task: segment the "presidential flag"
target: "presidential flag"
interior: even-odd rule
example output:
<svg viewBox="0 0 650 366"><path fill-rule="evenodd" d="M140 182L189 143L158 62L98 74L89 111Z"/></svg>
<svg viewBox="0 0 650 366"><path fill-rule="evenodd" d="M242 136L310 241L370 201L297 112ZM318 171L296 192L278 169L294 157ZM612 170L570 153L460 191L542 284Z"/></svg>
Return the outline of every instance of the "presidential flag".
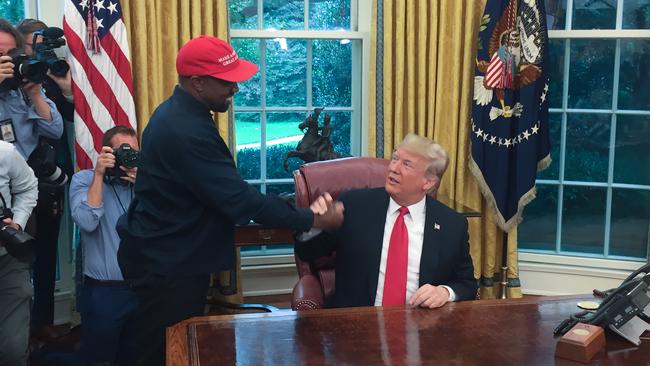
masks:
<svg viewBox="0 0 650 366"><path fill-rule="evenodd" d="M137 124L134 104L130 57L126 29L122 19L122 13L119 0L68 0L66 4L63 26L70 53L69 60L73 85L73 93L75 108L74 116L77 164L80 169L91 168L101 150L102 133L116 125L123 125L136 128Z"/></svg>
<svg viewBox="0 0 650 366"><path fill-rule="evenodd" d="M548 81L547 65L548 57L548 37L543 0L488 0L486 6L479 31L475 74L471 126L471 148L470 167L487 201L496 211L497 223L507 233L519 223L525 205L535 198L535 181L537 172L550 164L550 144L548 130L548 107L547 103Z"/></svg>

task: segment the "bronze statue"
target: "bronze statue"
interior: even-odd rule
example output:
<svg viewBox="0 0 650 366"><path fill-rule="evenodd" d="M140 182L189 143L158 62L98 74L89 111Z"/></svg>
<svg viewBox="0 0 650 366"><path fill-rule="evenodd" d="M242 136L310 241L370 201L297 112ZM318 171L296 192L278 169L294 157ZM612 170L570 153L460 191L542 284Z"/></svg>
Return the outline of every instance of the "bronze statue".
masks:
<svg viewBox="0 0 650 366"><path fill-rule="evenodd" d="M324 108L316 108L313 114L308 116L298 127L305 135L298 144L296 150L290 151L286 154L284 161L284 169L288 172L288 159L295 157L302 159L305 163L339 158L341 155L334 151L330 138L332 132L332 128L330 124L331 118L330 114L325 114L323 128L318 127L318 119L321 112Z"/></svg>

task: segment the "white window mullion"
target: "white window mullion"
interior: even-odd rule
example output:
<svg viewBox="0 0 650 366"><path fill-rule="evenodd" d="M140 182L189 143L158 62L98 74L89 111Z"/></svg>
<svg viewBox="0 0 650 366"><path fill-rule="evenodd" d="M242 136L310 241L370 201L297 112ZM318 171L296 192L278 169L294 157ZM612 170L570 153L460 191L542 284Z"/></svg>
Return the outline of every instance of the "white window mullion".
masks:
<svg viewBox="0 0 650 366"><path fill-rule="evenodd" d="M311 111L313 108L313 46L313 40L309 39L306 42L306 103L307 111Z"/></svg>
<svg viewBox="0 0 650 366"><path fill-rule="evenodd" d="M266 40L262 39L260 43L261 84L260 102L262 109L260 117L261 140L260 141L260 168L261 190L262 193L266 193L266 184L265 184L267 168L266 161L266 124L267 120L266 105L266 80L267 82L266 73Z"/></svg>
<svg viewBox="0 0 650 366"><path fill-rule="evenodd" d="M559 180L558 192L557 215L556 248L556 252L561 253L563 210L564 184L565 169L566 147L567 132L568 124L567 120L568 116L566 112L568 105L569 74L570 72L570 50L571 40L567 39L565 43L564 51L565 53L563 69L563 73L564 77L562 89L562 111L561 136L559 170L558 178ZM567 24L569 21L568 14L567 16ZM572 4L572 0L568 1Z"/></svg>
<svg viewBox="0 0 650 366"><path fill-rule="evenodd" d="M615 156L617 121L616 111L618 110L618 93L620 81L621 44L621 40L617 38L616 43L614 64L613 79L612 108L614 112L611 117L608 162L608 177L607 181L608 185L607 192L605 219L604 256L608 258L610 250L611 221L613 189L612 187L613 183ZM622 17L622 1L619 0L617 14L617 28L619 28Z"/></svg>

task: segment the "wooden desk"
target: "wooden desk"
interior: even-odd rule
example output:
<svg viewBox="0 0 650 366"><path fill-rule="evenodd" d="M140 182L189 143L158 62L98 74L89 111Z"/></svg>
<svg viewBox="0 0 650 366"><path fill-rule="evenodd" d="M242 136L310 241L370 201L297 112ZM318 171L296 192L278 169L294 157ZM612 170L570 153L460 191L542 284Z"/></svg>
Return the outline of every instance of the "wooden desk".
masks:
<svg viewBox="0 0 650 366"><path fill-rule="evenodd" d="M396 307L392 308L362 308L330 309L299 312L283 311L274 313L227 316L200 317L187 320L167 329L167 366L186 365L337 365L348 364L363 365L402 364L462 365L583 365L554 357L556 340L551 332L558 323L571 314L577 312L576 302L587 297L546 297L531 299L486 300L447 304L442 309L431 310ZM650 341L646 341L638 348L620 338L608 333L606 348L596 355L592 365L650 365Z"/></svg>

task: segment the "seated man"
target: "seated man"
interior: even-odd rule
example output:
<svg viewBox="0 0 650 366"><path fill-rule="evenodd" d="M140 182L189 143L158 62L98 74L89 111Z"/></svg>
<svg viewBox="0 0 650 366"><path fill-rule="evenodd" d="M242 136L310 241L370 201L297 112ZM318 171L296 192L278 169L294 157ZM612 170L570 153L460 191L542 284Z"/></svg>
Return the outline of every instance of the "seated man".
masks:
<svg viewBox="0 0 650 366"><path fill-rule="evenodd" d="M469 252L467 220L461 215L427 195L439 188L441 178L447 167L448 161L447 154L441 146L426 138L409 133L399 145L390 162L384 188L364 189L355 190L344 193L339 198L345 208L344 223L337 231L319 234L313 230L299 238L295 249L298 256L307 261L336 252L334 307L401 305L405 304L430 308L439 307L450 301L475 299L477 283L473 275L473 265ZM312 211L323 213L335 206L330 200L322 197L312 204Z"/></svg>
<svg viewBox="0 0 650 366"><path fill-rule="evenodd" d="M102 143L103 147L93 170L89 169L80 171L73 176L70 189L71 214L75 222L79 226L83 251L83 267L84 281L81 293L80 309L82 325L80 351L84 364L118 363L122 365L130 365L134 363L135 342L133 338L134 326L132 316L136 308L136 297L123 278L117 262L117 252L120 242L115 226L118 219L127 210L133 196L133 184L136 178L137 168L128 169L117 164L115 152L124 142L135 150L139 149L135 129L123 126L115 126L104 133Z"/></svg>

